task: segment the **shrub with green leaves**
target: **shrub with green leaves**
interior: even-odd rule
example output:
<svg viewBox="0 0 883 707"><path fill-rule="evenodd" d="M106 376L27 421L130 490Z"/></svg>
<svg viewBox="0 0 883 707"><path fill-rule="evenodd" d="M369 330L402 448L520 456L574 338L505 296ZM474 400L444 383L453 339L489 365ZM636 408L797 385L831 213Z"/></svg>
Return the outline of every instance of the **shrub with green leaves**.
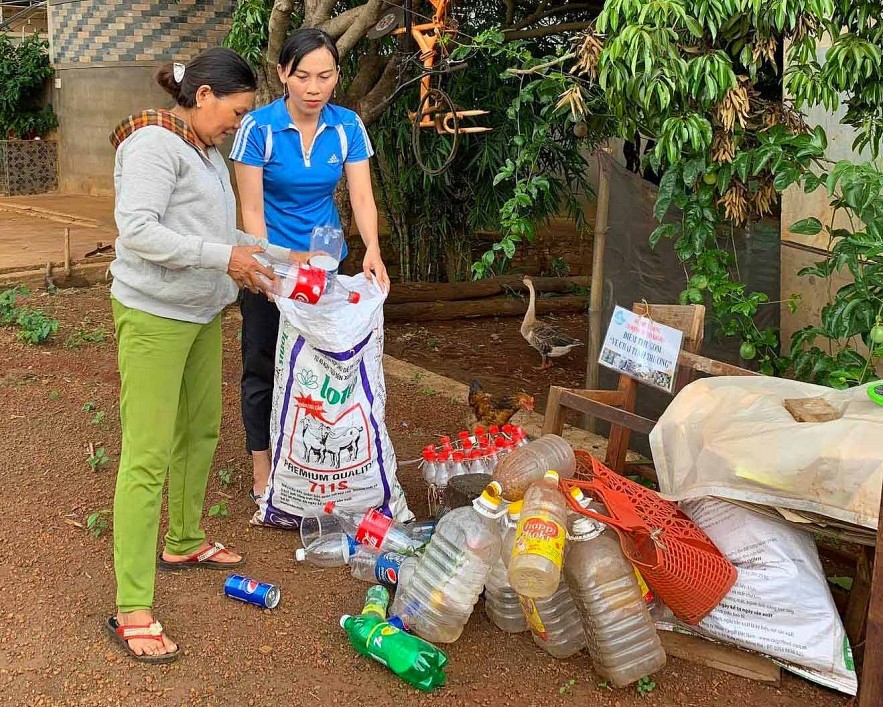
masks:
<svg viewBox="0 0 883 707"><path fill-rule="evenodd" d="M35 345L39 344L45 341L56 332L59 326L59 322L52 318L47 317L41 310L33 309L21 309L16 318L16 323L20 328L16 335L19 340Z"/></svg>
<svg viewBox="0 0 883 707"><path fill-rule="evenodd" d="M51 106L44 108L40 106L43 84L52 74L48 53L48 43L34 34L17 43L12 42L8 33L0 33L0 139L15 138L27 138L46 135L57 127L57 119Z"/></svg>
<svg viewBox="0 0 883 707"><path fill-rule="evenodd" d="M825 259L800 271L801 275L814 276L828 284L828 301L822 308L820 321L796 332L791 341L794 373L798 378L840 388L877 380L874 363L883 357L883 173L872 164L856 164L841 160L830 172L805 178L806 191L824 188L834 207L829 224L823 224L816 218L803 219L790 227L791 234L813 236L824 232L828 235L829 254ZM834 276L840 276L848 281L835 291L830 291ZM848 218L839 219L850 227L834 227L841 213Z"/></svg>

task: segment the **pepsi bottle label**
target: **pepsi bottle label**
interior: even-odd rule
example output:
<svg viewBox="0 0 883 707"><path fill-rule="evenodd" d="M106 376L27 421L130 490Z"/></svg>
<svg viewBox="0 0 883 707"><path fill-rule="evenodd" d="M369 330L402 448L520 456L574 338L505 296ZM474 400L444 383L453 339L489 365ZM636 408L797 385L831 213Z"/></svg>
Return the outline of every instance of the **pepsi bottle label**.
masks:
<svg viewBox="0 0 883 707"><path fill-rule="evenodd" d="M405 556L399 553L393 552L386 552L378 556L375 565L375 577L378 582L390 586L397 586L398 573L401 563L405 560Z"/></svg>

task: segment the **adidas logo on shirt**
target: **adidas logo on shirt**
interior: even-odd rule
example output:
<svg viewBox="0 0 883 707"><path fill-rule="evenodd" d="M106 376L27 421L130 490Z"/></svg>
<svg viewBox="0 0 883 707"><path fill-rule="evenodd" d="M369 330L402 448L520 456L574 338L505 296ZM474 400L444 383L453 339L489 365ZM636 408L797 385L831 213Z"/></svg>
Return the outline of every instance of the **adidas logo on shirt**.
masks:
<svg viewBox="0 0 883 707"><path fill-rule="evenodd" d="M328 159L327 164L331 165L339 163L339 160L336 154L332 154L330 158Z"/></svg>

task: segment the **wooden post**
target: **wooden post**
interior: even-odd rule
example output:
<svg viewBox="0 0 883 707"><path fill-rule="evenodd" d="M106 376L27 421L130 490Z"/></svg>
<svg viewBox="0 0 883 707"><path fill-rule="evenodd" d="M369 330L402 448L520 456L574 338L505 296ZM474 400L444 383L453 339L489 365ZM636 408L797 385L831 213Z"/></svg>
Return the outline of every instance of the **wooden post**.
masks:
<svg viewBox="0 0 883 707"><path fill-rule="evenodd" d="M858 707L879 707L883 702L883 652L879 649L883 642L883 524L878 516L875 557L871 583L870 596L865 644L869 648L864 651L864 659L861 683L860 682ZM881 495L881 516L883 516L883 495Z"/></svg>
<svg viewBox="0 0 883 707"><path fill-rule="evenodd" d="M606 150L602 150L598 156L599 171L598 176L597 207L594 233L590 296L589 325L589 342L586 373L586 389L595 390L599 388L599 378L598 359L600 355L603 308L604 276L603 272L606 238L608 227L609 199L609 181L606 162L607 158ZM586 429L595 432L595 419L587 415L584 420Z"/></svg>
<svg viewBox="0 0 883 707"><path fill-rule="evenodd" d="M65 227L64 232L64 268L66 277L70 279L71 273L71 252L70 231L70 227Z"/></svg>

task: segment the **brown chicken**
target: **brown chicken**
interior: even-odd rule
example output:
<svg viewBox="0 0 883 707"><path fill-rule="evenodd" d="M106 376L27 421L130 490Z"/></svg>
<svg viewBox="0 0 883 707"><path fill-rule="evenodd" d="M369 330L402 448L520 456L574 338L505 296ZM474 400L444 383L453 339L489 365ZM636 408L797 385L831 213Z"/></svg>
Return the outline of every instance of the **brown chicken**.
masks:
<svg viewBox="0 0 883 707"><path fill-rule="evenodd" d="M480 382L476 379L471 382L468 398L468 402L478 423L487 426L496 425L501 426L508 423L515 413L521 410L533 411L535 402L534 397L524 392L520 392L510 395L496 397L484 391Z"/></svg>

